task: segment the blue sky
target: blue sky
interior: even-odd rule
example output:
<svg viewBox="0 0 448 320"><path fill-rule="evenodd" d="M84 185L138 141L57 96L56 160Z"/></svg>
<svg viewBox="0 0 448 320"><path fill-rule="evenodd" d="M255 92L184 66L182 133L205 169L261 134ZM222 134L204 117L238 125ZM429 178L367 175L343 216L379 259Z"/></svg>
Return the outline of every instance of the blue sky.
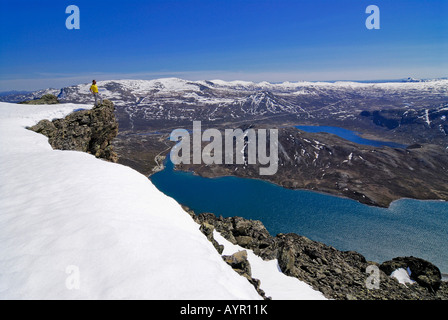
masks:
<svg viewBox="0 0 448 320"><path fill-rule="evenodd" d="M138 79L150 79L162 77L177 77L194 80L203 79L244 80L277 82L281 81L354 80L393 79L411 76L423 78L448 77L448 0L247 0L133 0L127 1L41 0L1 0L0 9L0 90L30 90L90 82L94 77L98 80L131 78ZM68 30L64 24L68 16L65 12L66 6L74 4L80 8L80 30ZM376 4L380 10L380 30L368 30L365 26L367 5Z"/></svg>

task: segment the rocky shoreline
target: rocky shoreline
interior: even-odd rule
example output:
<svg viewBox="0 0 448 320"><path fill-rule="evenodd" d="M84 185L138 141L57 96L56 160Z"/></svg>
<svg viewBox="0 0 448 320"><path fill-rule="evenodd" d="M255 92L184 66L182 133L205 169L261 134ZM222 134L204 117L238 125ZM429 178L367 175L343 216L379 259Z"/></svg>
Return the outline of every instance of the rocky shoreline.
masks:
<svg viewBox="0 0 448 320"><path fill-rule="evenodd" d="M323 293L328 299L343 300L448 300L448 283L441 280L441 274L439 269L428 261L414 257L398 257L380 264L372 261L367 261L363 255L353 251L340 251L330 246L293 233L271 236L264 226L260 221L246 219L239 217L217 217L211 213L196 214L188 208L184 208L200 226L201 230L214 245L221 254L223 249L213 238L213 230L217 231L226 239L231 242L253 252L265 260L277 259L279 267L284 274L294 277L309 284L315 289ZM410 279L416 282L412 284L401 284L390 274L399 268L407 269L411 272ZM371 275L368 271L369 266L373 266L379 276L378 288L369 289L367 284ZM227 261L238 261L230 264L241 274L241 266L249 263L243 262L244 254L237 253L236 258L222 257ZM251 283L255 282L257 290L262 291L263 285L250 277L250 273L245 274Z"/></svg>

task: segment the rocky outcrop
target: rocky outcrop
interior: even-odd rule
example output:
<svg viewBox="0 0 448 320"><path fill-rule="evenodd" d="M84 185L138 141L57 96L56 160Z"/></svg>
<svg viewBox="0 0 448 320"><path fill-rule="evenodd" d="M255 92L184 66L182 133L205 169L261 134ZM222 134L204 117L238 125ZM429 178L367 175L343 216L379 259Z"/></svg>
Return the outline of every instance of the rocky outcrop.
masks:
<svg viewBox="0 0 448 320"><path fill-rule="evenodd" d="M264 227L260 224L255 226L255 225L247 220L241 218L237 218L238 222L234 223L236 221L231 221L223 228L218 224L214 224L219 227L218 232L226 232L225 238L229 239L233 244L238 244L238 241L245 243L248 247L250 243L255 244L250 236L247 236L249 233L256 238L261 238L257 236L258 230L263 231ZM261 288L261 281L252 277L251 268L250 263L247 258L247 251L243 250L244 251L239 251L231 255L223 255L222 258L228 264L239 274L247 279L252 284L263 299L268 300L272 298L266 296L264 291ZM188 212L195 221L200 224L200 230L215 247L219 254L222 254L224 247L215 240L213 236L213 232L215 229L214 225L207 222L215 216L206 214L197 216L188 208L184 206L184 210ZM233 233L228 231L234 229L234 226L243 233L234 232L237 234L238 239L237 241Z"/></svg>
<svg viewBox="0 0 448 320"><path fill-rule="evenodd" d="M410 278L415 281L420 285L427 288L432 292L436 292L440 287L442 283L441 274L440 270L436 266L429 262L425 260L410 256L412 257L398 257L391 260L385 262L380 265L380 269L384 271L388 276L394 271L400 268L402 268L410 271Z"/></svg>
<svg viewBox="0 0 448 320"><path fill-rule="evenodd" d="M243 250L244 251L239 251L230 256L228 255L222 256L223 260L228 264L238 273L246 277L250 277L251 275L251 269L249 261L247 259L247 251Z"/></svg>
<svg viewBox="0 0 448 320"><path fill-rule="evenodd" d="M118 123L115 117L113 103L105 99L103 103L89 110L82 110L74 112L63 119L56 119L52 121L47 120L43 120L29 129L42 134L48 137L50 145L55 149L64 150L70 150L86 152L94 155L98 158L101 158L113 162L117 162L118 156L114 151L111 143L118 133Z"/></svg>
<svg viewBox="0 0 448 320"><path fill-rule="evenodd" d="M329 246L295 234L280 234L276 237L277 251L277 257L281 270L286 274L297 278L308 283L327 297L333 299L351 299L374 300L380 299L403 300L421 300L448 299L446 288L438 293L434 290L427 290L425 286L415 285L405 286L383 271L377 263L366 260L364 256L354 251L341 251ZM375 270L377 278L368 271L370 266ZM378 287L369 286L374 279Z"/></svg>
<svg viewBox="0 0 448 320"><path fill-rule="evenodd" d="M195 221L202 225L206 224L212 226L225 238L232 243L251 250L265 260L278 259L279 268L287 275L294 277L309 284L315 289L321 291L328 299L393 300L431 300L448 299L448 283L440 281L440 272L438 268L425 260L417 258L396 258L391 261L380 264L366 260L364 256L354 251L341 251L332 247L296 234L280 234L272 237L260 221L249 220L239 217L217 217L209 212L196 215L189 211ZM409 267L412 273L411 278L415 278L418 283L403 285L390 275L395 269ZM377 286L368 286L374 276ZM371 273L370 269L374 270L375 275Z"/></svg>
<svg viewBox="0 0 448 320"><path fill-rule="evenodd" d="M239 217L222 218L222 217L217 218L216 216L210 213L203 213L193 217L198 223L202 224L206 223L214 226L215 229L225 238L232 243L239 245L247 249L253 250L254 253L266 260L274 259L276 254L273 250L275 243L274 238L269 233L260 221L249 220Z"/></svg>
<svg viewBox="0 0 448 320"><path fill-rule="evenodd" d="M223 260L228 264L239 274L247 279L255 288L260 296L269 301L271 298L266 296L264 291L260 288L261 283L259 279L252 278L251 267L249 262L247 258L247 251L243 250L244 251L239 251L231 255L222 256Z"/></svg>
<svg viewBox="0 0 448 320"><path fill-rule="evenodd" d="M205 222L201 224L200 229L200 230L207 238L213 245L217 251L218 251L221 255L224 249L224 246L219 244L214 238L213 235L214 227L211 225Z"/></svg>

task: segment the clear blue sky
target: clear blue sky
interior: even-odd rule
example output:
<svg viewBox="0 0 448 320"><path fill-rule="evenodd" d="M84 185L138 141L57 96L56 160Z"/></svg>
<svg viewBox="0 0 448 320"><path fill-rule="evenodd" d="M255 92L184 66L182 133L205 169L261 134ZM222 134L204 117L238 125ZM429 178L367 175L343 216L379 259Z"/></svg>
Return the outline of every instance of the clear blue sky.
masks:
<svg viewBox="0 0 448 320"><path fill-rule="evenodd" d="M409 76L427 78L448 76L448 0L179 0L115 1L53 0L1 0L0 8L0 90L29 90L89 82L94 78L99 80L130 78L147 79L173 76L192 80L209 79L269 81L394 79ZM373 4L380 8L380 30L369 30L365 27L366 7ZM64 24L68 16L64 10L72 3L80 8L80 30L68 30Z"/></svg>

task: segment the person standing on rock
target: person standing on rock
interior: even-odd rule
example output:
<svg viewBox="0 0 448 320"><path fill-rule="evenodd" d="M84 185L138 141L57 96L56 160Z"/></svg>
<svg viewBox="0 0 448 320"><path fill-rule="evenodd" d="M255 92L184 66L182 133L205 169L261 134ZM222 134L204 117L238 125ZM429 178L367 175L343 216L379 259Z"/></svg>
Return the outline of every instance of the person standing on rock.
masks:
<svg viewBox="0 0 448 320"><path fill-rule="evenodd" d="M96 84L96 80L93 80L90 88L90 92L94 95L95 101L95 106L98 105L98 99L100 100L100 104L102 104L103 101L99 93L98 88Z"/></svg>

